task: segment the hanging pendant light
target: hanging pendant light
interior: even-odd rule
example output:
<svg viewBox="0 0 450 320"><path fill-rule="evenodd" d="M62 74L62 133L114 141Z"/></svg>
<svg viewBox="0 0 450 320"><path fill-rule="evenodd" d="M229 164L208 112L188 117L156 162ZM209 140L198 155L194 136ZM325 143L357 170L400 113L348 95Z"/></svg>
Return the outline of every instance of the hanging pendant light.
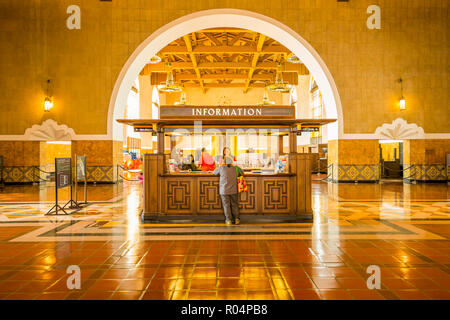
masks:
<svg viewBox="0 0 450 320"><path fill-rule="evenodd" d="M282 78L281 65L279 62L278 66L275 82L267 86L267 89L273 92L280 92L285 93L290 92L291 88L291 85L283 81Z"/></svg>
<svg viewBox="0 0 450 320"><path fill-rule="evenodd" d="M161 57L157 55L155 55L150 59L149 63L152 64L156 64L162 61Z"/></svg>
<svg viewBox="0 0 450 320"><path fill-rule="evenodd" d="M174 104L180 106L184 106L188 105L188 104L185 91L183 90L180 97L180 101L179 102L175 102Z"/></svg>
<svg viewBox="0 0 450 320"><path fill-rule="evenodd" d="M264 93L262 101L257 105L266 106L274 105L275 103L274 101L270 101L268 93L268 91L267 87L265 88L264 89Z"/></svg>
<svg viewBox="0 0 450 320"><path fill-rule="evenodd" d="M168 93L181 92L183 88L180 85L176 84L173 78L173 74L172 72L170 63L167 64L169 71L167 72L167 76L165 84L161 85L158 86L158 90L164 92Z"/></svg>
<svg viewBox="0 0 450 320"><path fill-rule="evenodd" d="M301 64L302 62L295 54L291 53L288 57L287 60L288 62L296 64Z"/></svg>

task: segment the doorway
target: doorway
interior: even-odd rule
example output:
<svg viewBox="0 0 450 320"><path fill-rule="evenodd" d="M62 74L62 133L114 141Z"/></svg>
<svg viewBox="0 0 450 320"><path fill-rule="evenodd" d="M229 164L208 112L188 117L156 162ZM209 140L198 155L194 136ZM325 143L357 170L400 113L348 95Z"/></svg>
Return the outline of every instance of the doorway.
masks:
<svg viewBox="0 0 450 320"><path fill-rule="evenodd" d="M380 166L381 179L385 181L403 181L403 140L379 140L379 144Z"/></svg>

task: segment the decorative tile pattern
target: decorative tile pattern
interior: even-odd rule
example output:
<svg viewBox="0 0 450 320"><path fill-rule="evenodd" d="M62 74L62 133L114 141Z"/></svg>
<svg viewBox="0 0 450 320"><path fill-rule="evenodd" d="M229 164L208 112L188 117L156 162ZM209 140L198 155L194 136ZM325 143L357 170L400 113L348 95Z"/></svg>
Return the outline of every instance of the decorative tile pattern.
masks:
<svg viewBox="0 0 450 320"><path fill-rule="evenodd" d="M414 180L421 181L444 181L448 180L447 171L446 165L413 165L405 164L404 167L405 168L404 175L404 179L408 181Z"/></svg>
<svg viewBox="0 0 450 320"><path fill-rule="evenodd" d="M38 182L40 178L36 177L37 171L34 166L4 166L2 176L4 183L27 183Z"/></svg>
<svg viewBox="0 0 450 320"><path fill-rule="evenodd" d="M380 175L379 171L380 169L379 165L340 165L332 164L330 168L333 182L359 181L369 182L375 182L380 179Z"/></svg>
<svg viewBox="0 0 450 320"><path fill-rule="evenodd" d="M89 182L103 182L114 183L116 182L114 178L116 167L114 166L87 166L86 171L87 175L86 175L88 183Z"/></svg>

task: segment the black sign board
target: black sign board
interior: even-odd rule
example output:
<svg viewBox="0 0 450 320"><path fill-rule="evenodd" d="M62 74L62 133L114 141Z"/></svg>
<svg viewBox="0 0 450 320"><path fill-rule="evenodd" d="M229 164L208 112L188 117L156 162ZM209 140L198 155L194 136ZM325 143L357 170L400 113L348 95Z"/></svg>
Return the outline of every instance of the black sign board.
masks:
<svg viewBox="0 0 450 320"><path fill-rule="evenodd" d="M72 197L72 158L55 158L55 205L47 212L47 216L48 215L54 212L57 216L60 209L66 215L67 213L64 209L67 204L71 204L73 202ZM71 199L63 208L58 203L58 189L59 189L70 186L70 195Z"/></svg>
<svg viewBox="0 0 450 320"><path fill-rule="evenodd" d="M72 169L72 159L70 158L55 158L55 164L56 188L63 188L71 185Z"/></svg>
<svg viewBox="0 0 450 320"><path fill-rule="evenodd" d="M134 127L134 132L151 132L153 131L151 127Z"/></svg>
<svg viewBox="0 0 450 320"><path fill-rule="evenodd" d="M78 156L77 154L76 159L76 177L77 181L80 180L84 180L86 177L86 156Z"/></svg>
<svg viewBox="0 0 450 320"><path fill-rule="evenodd" d="M301 127L300 131L303 132L317 132L319 131L319 127Z"/></svg>

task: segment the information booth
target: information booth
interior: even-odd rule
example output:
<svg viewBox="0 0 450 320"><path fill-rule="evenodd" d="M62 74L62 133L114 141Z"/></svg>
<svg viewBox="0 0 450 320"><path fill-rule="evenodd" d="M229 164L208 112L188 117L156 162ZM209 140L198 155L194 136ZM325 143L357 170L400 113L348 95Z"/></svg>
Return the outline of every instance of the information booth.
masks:
<svg viewBox="0 0 450 320"><path fill-rule="evenodd" d="M154 154L145 154L143 168L144 177L143 186L143 218L155 218L155 216L191 216L221 215L223 211L219 190L219 178L213 175L212 169L218 166L223 158L224 147L227 153L244 172L248 191L239 194L240 215L287 215L307 220L312 220L311 197L311 154L297 153L297 136L306 131L310 132L323 125L335 121L335 119L296 119L294 106L160 106L159 119L122 119L116 121L133 126L137 132L150 132L156 137L157 149Z"/></svg>

